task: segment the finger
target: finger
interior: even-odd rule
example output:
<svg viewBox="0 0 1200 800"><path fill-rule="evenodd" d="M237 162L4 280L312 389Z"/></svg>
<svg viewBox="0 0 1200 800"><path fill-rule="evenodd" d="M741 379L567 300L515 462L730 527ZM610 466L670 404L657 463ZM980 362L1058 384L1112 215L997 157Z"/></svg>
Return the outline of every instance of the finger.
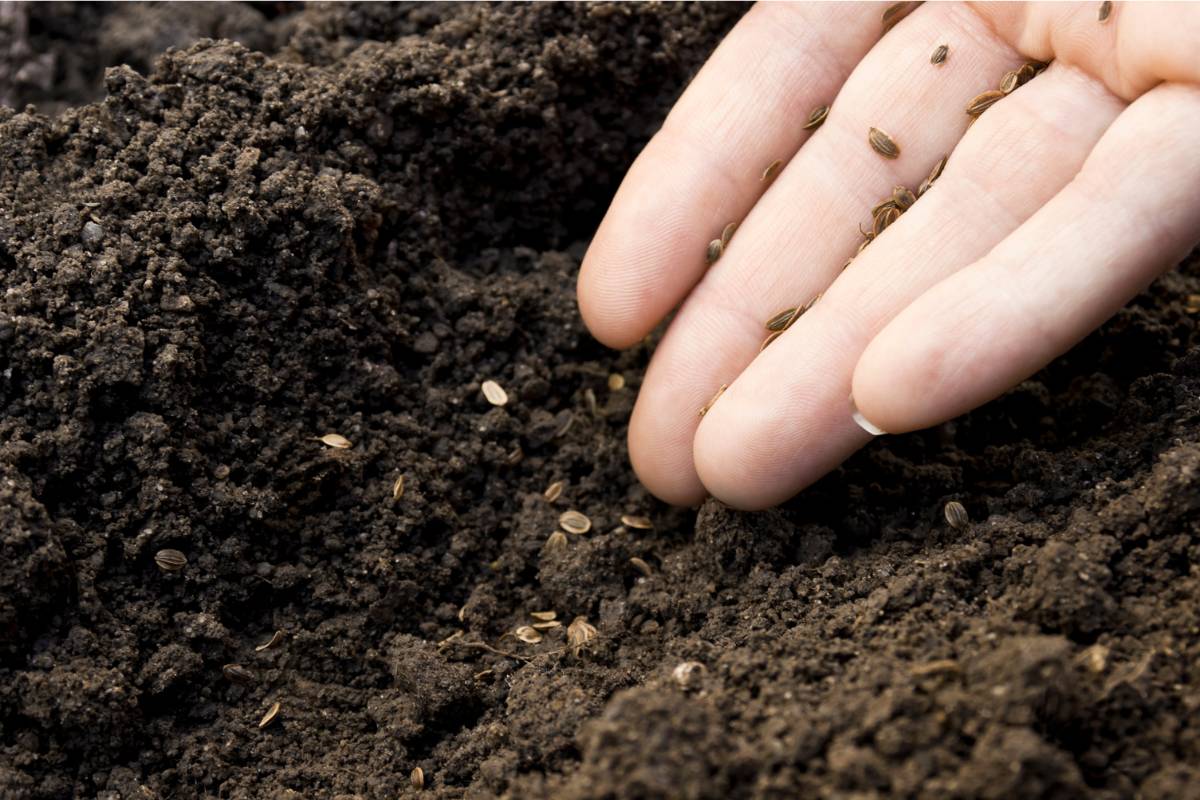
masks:
<svg viewBox="0 0 1200 800"><path fill-rule="evenodd" d="M991 108L965 135L935 186L842 272L817 305L756 359L705 417L695 441L696 465L707 489L724 501L743 508L765 507L783 501L825 473L870 438L850 420L849 397L853 367L874 334L929 286L982 256L1070 181L1123 105L1096 81L1072 69L1053 65L1041 76Z"/></svg>
<svg viewBox="0 0 1200 800"><path fill-rule="evenodd" d="M1200 237L1200 157L1194 144L1196 120L1200 118L1200 89L1168 83L1142 96L1123 113L1098 144L1077 177L1050 202L996 248L967 269L937 284L890 323L867 348L857 366L853 387L855 400L865 417L888 431L906 431L932 425L982 404L1029 375L1072 346L1136 294L1163 269L1177 262Z"/></svg>
<svg viewBox="0 0 1200 800"><path fill-rule="evenodd" d="M896 184L916 186L940 157L951 150L967 126L966 102L1023 59L995 37L977 16L959 4L925 4L873 48L843 87L824 125L800 151L745 220L722 259L706 275L672 323L649 368L630 425L630 457L640 478L653 492L673 502L689 502L704 493L692 459L693 438L700 420L696 412L721 384L730 384L757 354L764 335L763 321L779 308L804 302L826 287L861 240L859 222L870 222L869 209ZM886 160L867 143L867 131L873 126L886 130L902 148L899 159ZM941 67L929 63L932 52L942 42L950 45L950 58Z"/></svg>
<svg viewBox="0 0 1200 800"><path fill-rule="evenodd" d="M763 171L774 159L788 160L810 133L802 128L813 107L830 103L852 67L880 36L880 4L819 4L765 3L754 6L722 42L626 175L584 258L578 284L578 297L584 321L596 338L613 347L626 347L640 340L685 297L707 267L705 248L730 222L742 219L764 191Z"/></svg>

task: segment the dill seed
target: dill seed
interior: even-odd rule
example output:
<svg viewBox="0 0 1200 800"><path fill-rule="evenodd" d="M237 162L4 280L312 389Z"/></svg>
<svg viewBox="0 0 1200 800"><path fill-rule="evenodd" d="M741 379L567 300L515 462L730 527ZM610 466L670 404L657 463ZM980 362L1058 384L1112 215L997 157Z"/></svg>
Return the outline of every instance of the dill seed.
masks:
<svg viewBox="0 0 1200 800"><path fill-rule="evenodd" d="M648 517L637 515L627 515L621 516L621 523L629 528L646 530L653 529L653 523Z"/></svg>
<svg viewBox="0 0 1200 800"><path fill-rule="evenodd" d="M557 616L556 611L550 610L548 611L538 611L530 612L530 617L541 622L546 622L555 620Z"/></svg>
<svg viewBox="0 0 1200 800"><path fill-rule="evenodd" d="M585 617L579 616L574 619L567 628L567 643L573 655L578 657L581 651L587 647L598 635L597 629L589 623Z"/></svg>
<svg viewBox="0 0 1200 800"><path fill-rule="evenodd" d="M829 105L820 105L811 112L807 121L802 130L815 130L821 126L827 117L830 110Z"/></svg>
<svg viewBox="0 0 1200 800"><path fill-rule="evenodd" d="M631 557L628 562L639 572L645 577L651 577L653 573L652 569L647 562L639 557Z"/></svg>
<svg viewBox="0 0 1200 800"><path fill-rule="evenodd" d="M895 199L892 197L888 197L873 206L870 213L872 217L875 217L885 209L889 207L893 207L897 205ZM860 226L860 233L862 232Z"/></svg>
<svg viewBox="0 0 1200 800"><path fill-rule="evenodd" d="M1009 94L1017 88L1020 84L1020 73L1016 70L1010 70L1004 74L1000 84L999 89L1005 95Z"/></svg>
<svg viewBox="0 0 1200 800"><path fill-rule="evenodd" d="M900 209L893 205L883 210L874 217L873 233L877 238L883 231L897 220L900 215Z"/></svg>
<svg viewBox="0 0 1200 800"><path fill-rule="evenodd" d="M792 307L779 312L768 320L765 325L766 330L770 332L780 331L787 327L799 310L799 307Z"/></svg>
<svg viewBox="0 0 1200 800"><path fill-rule="evenodd" d="M1017 70L1018 78L1018 85L1023 85L1036 76L1038 70L1033 63L1025 63Z"/></svg>
<svg viewBox="0 0 1200 800"><path fill-rule="evenodd" d="M400 475L395 480L392 487L392 496L393 500L398 500L403 496L404 490L404 476Z"/></svg>
<svg viewBox="0 0 1200 800"><path fill-rule="evenodd" d="M514 466L523 460L524 454L520 446L517 446L505 456L505 461L509 466Z"/></svg>
<svg viewBox="0 0 1200 800"><path fill-rule="evenodd" d="M249 685L255 683L255 676L250 670L243 666L238 664L227 664L222 667L222 671L225 678L233 683L245 685Z"/></svg>
<svg viewBox="0 0 1200 800"><path fill-rule="evenodd" d="M694 661L685 661L677 665L672 671L672 679L682 688L687 688L706 672L706 668L702 663Z"/></svg>
<svg viewBox="0 0 1200 800"><path fill-rule="evenodd" d="M910 669L911 674L916 677L921 677L960 672L961 668L957 661L950 659L941 659L914 665Z"/></svg>
<svg viewBox="0 0 1200 800"><path fill-rule="evenodd" d="M721 235L722 249L728 246L729 243L738 226L738 222L730 222L724 228Z"/></svg>
<svg viewBox="0 0 1200 800"><path fill-rule="evenodd" d="M592 524L590 520L587 516L576 510L569 510L560 515L559 523L563 530L569 533L580 535L587 533L591 528Z"/></svg>
<svg viewBox="0 0 1200 800"><path fill-rule="evenodd" d="M157 552L154 557L155 564L163 571L171 573L178 572L184 569L187 563L187 558L181 551L173 549L162 549Z"/></svg>
<svg viewBox="0 0 1200 800"><path fill-rule="evenodd" d="M711 266L720 258L724 250L724 245L720 239L714 239L708 244L706 252L706 263Z"/></svg>
<svg viewBox="0 0 1200 800"><path fill-rule="evenodd" d="M627 382L621 373L613 373L608 376L607 382L608 388L612 391L619 391L625 388Z"/></svg>
<svg viewBox="0 0 1200 800"><path fill-rule="evenodd" d="M1098 21L1102 23L1106 22L1110 17L1113 5L1112 0L1103 0L1100 5L1098 11Z"/></svg>
<svg viewBox="0 0 1200 800"><path fill-rule="evenodd" d="M974 97L966 107L966 113L972 117L978 117L994 104L1005 96L1004 92L997 90L987 90Z"/></svg>
<svg viewBox="0 0 1200 800"><path fill-rule="evenodd" d="M771 344L783 334L784 330L779 330L771 333L764 339L760 346L759 353L763 352Z"/></svg>
<svg viewBox="0 0 1200 800"><path fill-rule="evenodd" d="M543 496L546 501L552 503L560 497L564 488L564 481L556 481L547 486L543 493Z"/></svg>
<svg viewBox="0 0 1200 800"><path fill-rule="evenodd" d="M770 182L778 175L781 170L783 162L781 159L776 159L765 168L761 175L760 182L765 184Z"/></svg>
<svg viewBox="0 0 1200 800"><path fill-rule="evenodd" d="M282 630L277 630L268 641L256 647L254 651L259 652L267 650L275 646L283 640L284 636Z"/></svg>
<svg viewBox="0 0 1200 800"><path fill-rule="evenodd" d="M423 769L418 766L413 769L410 774L410 783L413 788L419 790L424 788L425 780Z"/></svg>
<svg viewBox="0 0 1200 800"><path fill-rule="evenodd" d="M941 175L948 160L948 155L944 155L935 165L928 176L930 182L936 181Z"/></svg>
<svg viewBox="0 0 1200 800"><path fill-rule="evenodd" d="M514 632L514 636L519 640L525 643L534 644L541 642L542 636L538 631L531 626L520 626Z"/></svg>
<svg viewBox="0 0 1200 800"><path fill-rule="evenodd" d="M548 552L555 552L563 550L568 546L568 537L561 531L555 530L548 538L543 548Z"/></svg>
<svg viewBox="0 0 1200 800"><path fill-rule="evenodd" d="M272 723L277 717L280 711L281 705L278 701L272 705L259 721L258 726L261 729L266 727Z"/></svg>
<svg viewBox="0 0 1200 800"><path fill-rule="evenodd" d="M942 65L946 60L949 49L947 44L940 45L934 50L930 60L933 65Z"/></svg>
<svg viewBox="0 0 1200 800"><path fill-rule="evenodd" d="M328 433L316 439L329 447L336 449L347 449L352 447L352 443L347 439L339 434L335 433Z"/></svg>
<svg viewBox="0 0 1200 800"><path fill-rule="evenodd" d="M916 197L914 193L906 187L902 186L897 186L893 188L892 200L901 212L905 211L913 205L916 201Z"/></svg>
<svg viewBox="0 0 1200 800"><path fill-rule="evenodd" d="M915 4L911 2L898 2L887 7L884 11L881 18L882 26L882 32L885 34L901 20L911 12Z"/></svg>
<svg viewBox="0 0 1200 800"><path fill-rule="evenodd" d="M562 623L556 620L550 620L552 621L536 622L531 625L531 627L538 631L554 629L562 626Z"/></svg>
<svg viewBox="0 0 1200 800"><path fill-rule="evenodd" d="M481 389L487 401L494 406L500 407L505 405L508 401L508 396L504 389L494 380L486 380L481 385Z"/></svg>
<svg viewBox="0 0 1200 800"><path fill-rule="evenodd" d="M700 417L704 417L724 392L727 388L727 384L721 384L716 392L704 406L700 409L699 414Z"/></svg>
<svg viewBox="0 0 1200 800"><path fill-rule="evenodd" d="M957 501L949 501L944 508L944 516L949 525L956 530L964 530L969 524L969 518L968 513L963 504Z"/></svg>
<svg viewBox="0 0 1200 800"><path fill-rule="evenodd" d="M895 159L900 155L900 150L892 138L885 132L872 126L869 130L868 141L872 148L879 154L885 158L890 159Z"/></svg>

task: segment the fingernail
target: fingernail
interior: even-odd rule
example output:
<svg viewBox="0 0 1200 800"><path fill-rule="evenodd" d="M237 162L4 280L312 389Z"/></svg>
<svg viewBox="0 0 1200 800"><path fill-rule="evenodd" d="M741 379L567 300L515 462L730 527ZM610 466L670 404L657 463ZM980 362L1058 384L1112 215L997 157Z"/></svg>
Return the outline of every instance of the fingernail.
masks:
<svg viewBox="0 0 1200 800"><path fill-rule="evenodd" d="M850 401L852 412L852 418L855 423L866 432L873 436L885 435L887 432L866 419L857 408L855 404L852 395Z"/></svg>

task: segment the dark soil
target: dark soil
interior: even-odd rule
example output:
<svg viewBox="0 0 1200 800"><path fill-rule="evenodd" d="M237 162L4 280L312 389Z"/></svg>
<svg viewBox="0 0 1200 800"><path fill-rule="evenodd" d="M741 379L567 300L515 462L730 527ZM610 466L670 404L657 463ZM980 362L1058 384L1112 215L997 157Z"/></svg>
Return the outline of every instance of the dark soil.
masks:
<svg viewBox="0 0 1200 800"><path fill-rule="evenodd" d="M103 100L59 113L0 111L0 798L392 798L412 794L410 770L424 769L424 796L544 798L907 797L1200 797L1200 336L1187 296L1200 290L1196 266L1171 273L1063 360L977 413L929 432L879 441L782 510L740 515L711 502L695 513L656 505L627 468L624 429L648 350L614 354L587 337L573 303L574 276L587 239L629 162L742 8L718 6L330 6L297 11L266 4L230 9L224 26L258 15L257 48L207 39L164 54L146 75L118 66L103 75ZM80 53L128 54L222 30L125 11L126 25L85 25L95 7L57 6L62 29L81 37ZM599 636L574 655L560 626L533 645L505 636L541 609L594 623ZM557 552L543 547L565 508L589 514L595 527ZM945 500L961 499L977 522L955 532L940 517ZM188 557L181 573L162 572L153 556L168 547ZM486 378L507 388L509 404L492 408L479 391ZM621 527L627 513L650 515L652 531ZM250 670L249 686L223 676L230 662ZM354 445L332 449L314 438L333 431ZM541 493L555 479L567 486L553 505ZM267 728L257 723L274 701L282 708Z"/></svg>

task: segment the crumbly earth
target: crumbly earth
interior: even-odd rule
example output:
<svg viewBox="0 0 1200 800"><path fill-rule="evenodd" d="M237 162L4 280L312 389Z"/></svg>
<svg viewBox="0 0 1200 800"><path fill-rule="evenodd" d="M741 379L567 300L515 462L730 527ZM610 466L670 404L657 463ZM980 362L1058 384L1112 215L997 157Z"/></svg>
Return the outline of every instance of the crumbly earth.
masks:
<svg viewBox="0 0 1200 800"><path fill-rule="evenodd" d="M648 349L614 354L587 337L573 303L574 275L587 240L624 170L742 8L708 5L336 6L287 10L261 3L229 13L263 15L260 47L205 39L150 60L151 32L74 26L100 52L142 52L152 69L109 68L99 102L48 115L0 110L0 798L389 798L1200 797L1200 342L1196 261L1165 277L1067 356L984 409L931 431L878 441L785 507L758 515L657 505L630 474L623 436ZM545 546L561 511L586 513L593 528L556 551ZM511 634L546 609L564 623L530 644ZM578 654L567 647L565 623L584 616L599 632ZM954 531L940 517L946 500L961 499L975 522ZM153 556L166 547L186 554L182 572L163 572ZM510 401L494 408L479 391L486 378L504 386ZM621 524L622 514L649 515L652 531ZM226 664L242 664L250 682L227 679ZM541 496L553 480L566 483L556 503ZM329 432L347 438L345 450L317 440Z"/></svg>

